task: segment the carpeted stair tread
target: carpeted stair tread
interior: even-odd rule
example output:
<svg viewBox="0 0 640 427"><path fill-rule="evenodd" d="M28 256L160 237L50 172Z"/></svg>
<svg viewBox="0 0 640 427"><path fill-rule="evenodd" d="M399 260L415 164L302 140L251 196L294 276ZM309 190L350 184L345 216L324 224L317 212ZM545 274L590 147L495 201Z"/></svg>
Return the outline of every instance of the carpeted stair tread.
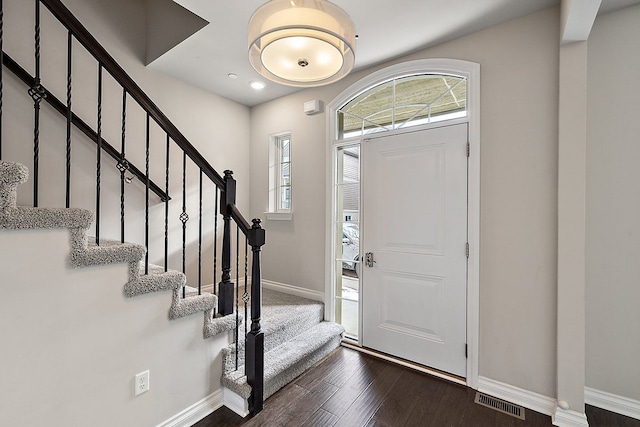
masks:
<svg viewBox="0 0 640 427"><path fill-rule="evenodd" d="M0 209L0 228L7 229L51 229L78 228L83 229L89 227L93 221L93 213L87 210L81 209L47 208L31 207L8 207L4 209Z"/></svg>
<svg viewBox="0 0 640 427"><path fill-rule="evenodd" d="M265 353L268 352L298 335L307 331L322 321L324 316L324 303L297 296L264 288L263 293L263 302L261 324L265 339ZM235 369L235 343L223 350L223 371ZM244 339L238 343L239 357L239 364L244 364ZM240 335L244 336L244 324L240 324ZM251 318L247 318L247 330L250 329Z"/></svg>
<svg viewBox="0 0 640 427"><path fill-rule="evenodd" d="M184 284L184 287L182 284L178 287L173 289L174 294L171 306L169 312L169 318L174 319L186 316L200 312L208 312L215 309L217 305L217 296L210 293L203 293L198 296L198 289ZM145 263L142 260L139 264L139 273L141 277L145 277L145 269L147 270L147 276L152 277L157 277L168 274L177 274L182 275L182 273L172 270L165 271L164 267L149 263L148 268L145 268ZM185 288L184 297L183 296L183 287Z"/></svg>
<svg viewBox="0 0 640 427"><path fill-rule="evenodd" d="M151 275L156 275L166 273L163 266L156 265L152 263L148 263L148 270L146 274ZM145 272L145 263L142 259L139 263L139 274L144 276ZM197 289L187 286L188 291L193 289L197 294ZM176 270L168 269L167 272L171 271L174 272L179 272ZM117 244L121 244L118 241Z"/></svg>
<svg viewBox="0 0 640 427"><path fill-rule="evenodd" d="M262 292L263 297L262 316L261 326L265 336L265 342L267 336L271 337L273 344L269 349L265 348L265 352L296 335L321 322L324 316L324 304L321 302L264 288ZM251 319L246 319L249 324Z"/></svg>
<svg viewBox="0 0 640 427"><path fill-rule="evenodd" d="M171 307L169 311L169 318L174 319L187 316L199 312L208 312L217 306L217 296L209 293L200 295L187 296L186 298L182 298L182 294L181 290L175 290Z"/></svg>
<svg viewBox="0 0 640 427"><path fill-rule="evenodd" d="M205 319L203 329L203 338L210 338L223 332L234 330L236 327L236 314L234 313L224 316L218 315L214 315L214 310L212 309L205 312ZM243 316L239 314L238 319L239 324L243 322Z"/></svg>
<svg viewBox="0 0 640 427"><path fill-rule="evenodd" d="M341 325L331 322L320 322L305 332L265 353L265 366L264 376L265 386L264 395L265 399L291 381L331 351L339 346L344 329ZM222 378L223 385L244 398L248 398L251 390L247 383L243 364L236 370L225 372Z"/></svg>

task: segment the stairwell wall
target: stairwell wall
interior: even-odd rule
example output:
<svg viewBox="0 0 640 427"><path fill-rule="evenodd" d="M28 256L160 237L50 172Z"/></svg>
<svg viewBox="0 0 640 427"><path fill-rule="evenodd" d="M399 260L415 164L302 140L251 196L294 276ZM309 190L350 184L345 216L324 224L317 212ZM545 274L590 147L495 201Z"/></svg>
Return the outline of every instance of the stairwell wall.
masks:
<svg viewBox="0 0 640 427"><path fill-rule="evenodd" d="M32 231L2 232L0 266L4 296L1 303L3 347L0 425L75 425L134 426L158 424L220 389L221 366L220 349L228 344L227 333L208 341L202 338L203 315L198 314L169 322L170 291L127 299L123 295L127 266L121 265L69 271L66 267L69 239L66 231ZM233 169L238 182L238 207L246 213L249 203L249 108L144 67L145 5L143 1L113 0L63 0L66 5L217 170ZM27 87L4 70L3 160L20 162L33 169L33 104L26 94ZM64 119L42 102L40 140L40 206L64 207L64 150L66 127ZM33 75L33 2L14 0L4 2L4 49ZM42 7L42 81L63 103L66 99L66 33ZM95 145L74 129L73 137L71 206L95 210ZM97 65L75 42L73 53L73 110L89 124L96 126ZM112 160L103 154L102 199L102 237L119 238L119 175ZM171 149L171 203L170 268L180 270L181 227L177 220L181 207L181 152ZM103 116L103 136L119 150L122 93L105 73ZM144 115L129 98L127 124L127 157L144 171ZM127 241L143 243L144 185L135 181L127 187ZM187 252L197 251L198 182L196 168L189 168ZM152 124L151 179L164 187L164 135ZM151 369L151 392L133 398L133 375L146 369ZM165 207L151 195L151 228L162 231ZM203 277L211 283L213 238L203 241ZM151 262L161 263L163 237L152 238L150 249ZM32 204L32 179L19 189L18 204ZM213 196L204 201L205 215L213 215ZM186 267L192 286L196 267L193 262ZM205 220L205 233L212 234L212 220Z"/></svg>
<svg viewBox="0 0 640 427"><path fill-rule="evenodd" d="M201 313L170 321L167 315L172 296L171 291L143 295L132 298L123 297L123 286L128 280L127 264L91 267L72 270L68 267L69 235L67 230L0 230L0 245L3 297L0 301L0 336L3 342L0 369L0 426L150 426L159 424L219 389L222 370L221 349L228 344L227 333L208 340L202 338L203 317ZM150 369L150 391L134 398L134 375Z"/></svg>

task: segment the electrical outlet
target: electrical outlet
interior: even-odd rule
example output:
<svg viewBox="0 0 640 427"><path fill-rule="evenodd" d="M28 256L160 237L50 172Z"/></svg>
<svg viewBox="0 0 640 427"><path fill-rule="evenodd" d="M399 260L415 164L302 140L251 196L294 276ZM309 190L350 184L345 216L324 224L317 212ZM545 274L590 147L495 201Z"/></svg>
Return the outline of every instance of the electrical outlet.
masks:
<svg viewBox="0 0 640 427"><path fill-rule="evenodd" d="M149 391L149 370L139 373L139 374L135 375L135 396Z"/></svg>

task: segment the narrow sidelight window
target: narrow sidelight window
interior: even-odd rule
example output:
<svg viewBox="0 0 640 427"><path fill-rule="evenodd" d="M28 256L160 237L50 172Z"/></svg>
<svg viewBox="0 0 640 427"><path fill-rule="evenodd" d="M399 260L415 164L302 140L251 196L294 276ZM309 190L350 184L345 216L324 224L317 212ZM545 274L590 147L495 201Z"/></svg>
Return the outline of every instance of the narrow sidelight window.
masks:
<svg viewBox="0 0 640 427"><path fill-rule="evenodd" d="M270 136L270 153L269 157L270 161L269 170L269 213L275 213L290 214L292 210L291 148L291 133L287 132ZM268 216L269 219L291 219L286 216L278 218Z"/></svg>

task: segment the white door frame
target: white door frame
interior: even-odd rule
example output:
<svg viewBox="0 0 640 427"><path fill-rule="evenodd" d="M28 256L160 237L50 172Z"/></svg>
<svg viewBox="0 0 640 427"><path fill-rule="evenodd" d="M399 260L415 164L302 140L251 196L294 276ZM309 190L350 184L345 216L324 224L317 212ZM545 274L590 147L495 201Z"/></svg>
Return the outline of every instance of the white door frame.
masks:
<svg viewBox="0 0 640 427"><path fill-rule="evenodd" d="M337 109L357 95L371 87L397 77L419 73L450 74L467 77L467 118L460 119L412 128L409 130L426 129L455 123L468 122L470 150L468 173L468 225L469 254L467 275L467 336L468 352L466 385L474 389L478 389L479 313L480 204L480 64L472 62L452 59L432 58L399 63L377 71L365 77L347 88L327 105L327 171L325 233L325 319L333 321L335 317L335 294L333 286L336 265L331 251L335 244L334 239L333 224L335 212L335 190L334 179L336 175L335 160L336 147L364 139L360 137L337 141L336 125ZM389 135L402 131L384 132Z"/></svg>

